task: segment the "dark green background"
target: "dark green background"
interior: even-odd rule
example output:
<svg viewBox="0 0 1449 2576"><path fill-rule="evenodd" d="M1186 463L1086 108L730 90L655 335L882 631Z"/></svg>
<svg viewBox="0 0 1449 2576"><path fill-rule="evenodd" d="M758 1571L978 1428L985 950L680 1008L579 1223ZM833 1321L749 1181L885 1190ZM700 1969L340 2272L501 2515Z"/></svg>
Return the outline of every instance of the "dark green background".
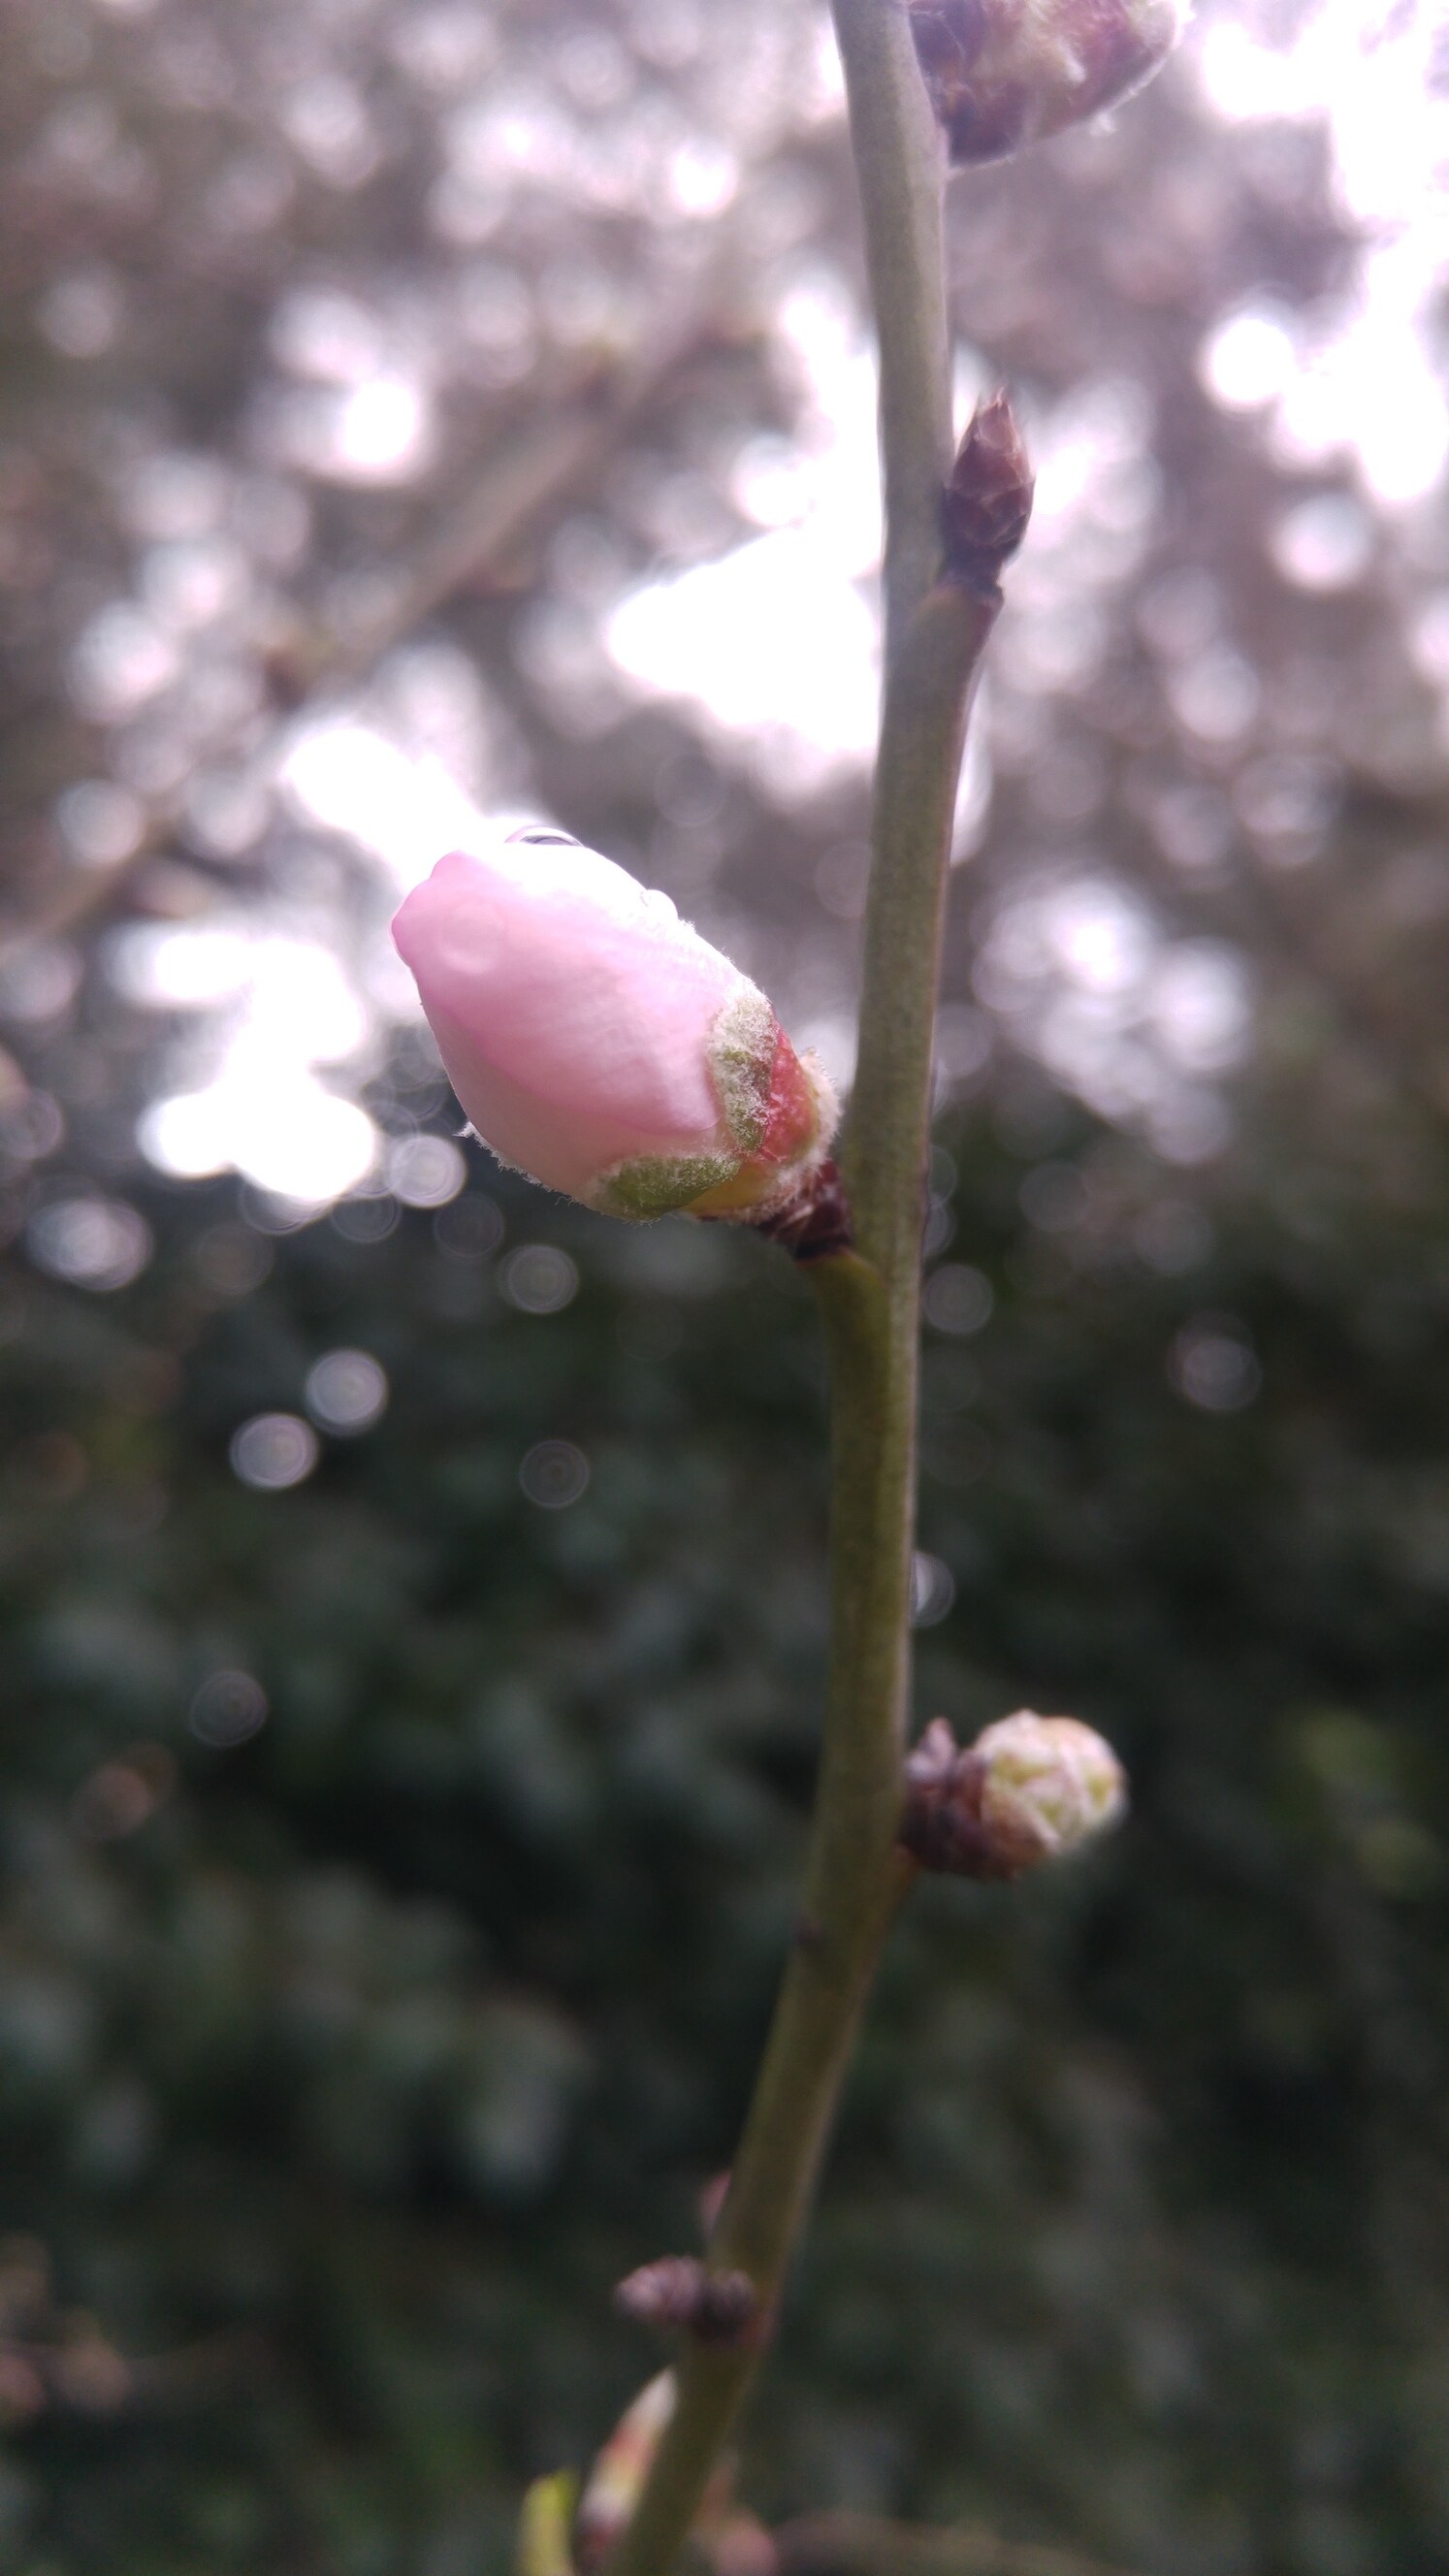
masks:
<svg viewBox="0 0 1449 2576"><path fill-rule="evenodd" d="M7 1390L28 1422L6 1485L6 1659L18 1683L8 1771L6 1980L0 2021L10 2207L125 2354L182 2356L175 2380L106 2423L53 2415L17 2453L4 2490L17 2564L66 2568L468 2568L499 2563L517 2481L589 2450L649 2359L607 2308L611 2279L653 2251L694 2241L693 2193L726 2158L788 1927L820 1685L823 1503L817 1345L809 1295L778 1254L679 1222L636 1236L497 1183L511 1238L565 1243L583 1283L562 1314L519 1314L418 1215L364 1249L324 1222L279 1240L266 1284L229 1303L199 1285L195 1199L151 1203L164 1248L145 1282L106 1305L30 1281ZM780 2509L828 2500L979 2517L1170 2569L1436 2568L1444 2549L1444 1519L1444 1293L1429 1205L1375 1226L1324 1207L1289 1229L1245 1207L1219 1207L1217 1246L1184 1293L1124 1248L1148 1166L1072 1124L1057 1145L1093 1175L1102 1220L1072 1257L1022 1224L1014 1155L983 1105L955 1130L957 1239L996 1284L996 1312L969 1344L930 1335L923 1539L957 1577L955 1608L921 1637L919 1703L967 1727L1025 1699L1105 1727L1133 1770L1133 1820L1100 1854L1014 1892L941 1884L917 1895L895 1946L750 2453L751 2496ZM311 1357L342 1342L375 1349L393 1375L390 1413L292 1494L248 1493L225 1465L230 1423L297 1394ZM101 1849L65 1829L74 1785L138 1735L173 1747L181 1784L142 1831ZM1203 1308L1234 1314L1262 1354L1263 1393L1245 1412L1194 1409L1168 1380L1174 1333ZM187 1691L219 1660L265 1676L272 1722L231 1754L187 1739ZM519 1503L519 1458L553 1436L584 1448L593 1481L567 1511ZM85 1491L52 1499L57 1420L99 1464ZM158 1478L171 1506L143 1535L125 1523Z"/></svg>

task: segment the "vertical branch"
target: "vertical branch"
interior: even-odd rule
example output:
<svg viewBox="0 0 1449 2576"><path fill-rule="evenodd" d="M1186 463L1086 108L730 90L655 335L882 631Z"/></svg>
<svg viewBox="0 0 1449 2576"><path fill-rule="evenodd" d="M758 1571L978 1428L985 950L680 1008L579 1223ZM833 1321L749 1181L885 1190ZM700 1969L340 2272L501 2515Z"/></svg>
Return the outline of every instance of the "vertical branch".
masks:
<svg viewBox="0 0 1449 2576"><path fill-rule="evenodd" d="M860 193L867 269L878 340L881 462L886 524L883 576L888 664L893 659L913 611L937 578L940 561L939 499L951 462L951 379L942 233L944 151L919 70L907 9L900 0L833 0L833 13L847 90L852 148Z"/></svg>
<svg viewBox="0 0 1449 2576"><path fill-rule="evenodd" d="M859 1064L843 1159L859 1248L812 1263L829 1346L832 1384L832 1644L825 1735L801 1918L710 2260L753 2281L762 2329L773 2320L890 1918L910 1870L896 1844L908 1689L920 1252L942 902L970 682L998 604L995 586L943 575L942 498L951 469L950 379L942 252L942 157L901 0L833 0L847 86L880 348L880 416L885 506L886 680L876 787ZM755 2333L727 2348L693 2342L678 2369L678 2400L631 2521L608 2561L608 2576L669 2576L756 2365L763 2336Z"/></svg>

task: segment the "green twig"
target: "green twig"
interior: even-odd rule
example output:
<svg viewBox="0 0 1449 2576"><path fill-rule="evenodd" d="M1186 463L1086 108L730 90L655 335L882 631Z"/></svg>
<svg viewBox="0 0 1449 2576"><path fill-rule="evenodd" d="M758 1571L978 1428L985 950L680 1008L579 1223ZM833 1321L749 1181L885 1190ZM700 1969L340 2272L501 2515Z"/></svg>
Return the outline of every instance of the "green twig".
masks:
<svg viewBox="0 0 1449 2576"><path fill-rule="evenodd" d="M881 466L887 528L883 570L888 664L894 658L918 603L934 584L940 566L940 494L952 461L951 374L942 241L943 147L918 69L906 10L895 0L833 0L833 13L847 90L852 148L860 193L866 261L878 340Z"/></svg>
<svg viewBox="0 0 1449 2576"><path fill-rule="evenodd" d="M766 2320L775 2312L885 1933L910 1868L896 1847L908 1688L920 1251L942 901L970 681L994 617L995 599L942 576L941 494L951 467L950 379L941 240L941 155L899 0L835 0L880 341L882 463L886 502L886 678L876 796L859 1061L844 1162L859 1248L812 1264L830 1350L832 1385L832 1650L826 1726L802 1917L710 2259L753 2277ZM631 2522L608 2562L609 2576L669 2576L759 2357L758 2340L730 2349L693 2345L679 2368L678 2403Z"/></svg>

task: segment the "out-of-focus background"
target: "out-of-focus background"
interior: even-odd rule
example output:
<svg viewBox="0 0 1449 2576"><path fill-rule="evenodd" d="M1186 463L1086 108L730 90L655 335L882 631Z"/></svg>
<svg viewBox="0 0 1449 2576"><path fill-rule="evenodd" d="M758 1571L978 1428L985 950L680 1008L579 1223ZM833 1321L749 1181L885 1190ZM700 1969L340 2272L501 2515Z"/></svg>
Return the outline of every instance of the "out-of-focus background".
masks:
<svg viewBox="0 0 1449 2576"><path fill-rule="evenodd" d="M697 2191L727 2158L788 1930L820 1700L823 1607L821 1373L810 1298L782 1258L720 1229L611 1227L497 1173L460 1127L385 931L397 895L451 843L544 816L637 868L768 984L794 1032L847 1076L875 686L873 382L839 82L823 10L795 0L10 0L2 15L0 630L5 665L0 1548L6 1682L0 1990L0 2565L31 2576L467 2576L501 2566L521 2481L589 2453L656 2358L607 2303L621 2271L695 2240ZM929 1239L918 1707L969 1730L1023 1701L1103 1726L1132 1766L1134 1819L1097 1857L1016 1893L934 1886L897 1940L746 2463L751 2501L954 2517L1171 2576L1428 2576L1449 2566L1449 1349L1449 524L1445 524L1448 63L1432 0L1204 0L1180 58L1115 120L952 186L960 400L1010 379L1039 464L1037 511L994 648L959 818Z"/></svg>

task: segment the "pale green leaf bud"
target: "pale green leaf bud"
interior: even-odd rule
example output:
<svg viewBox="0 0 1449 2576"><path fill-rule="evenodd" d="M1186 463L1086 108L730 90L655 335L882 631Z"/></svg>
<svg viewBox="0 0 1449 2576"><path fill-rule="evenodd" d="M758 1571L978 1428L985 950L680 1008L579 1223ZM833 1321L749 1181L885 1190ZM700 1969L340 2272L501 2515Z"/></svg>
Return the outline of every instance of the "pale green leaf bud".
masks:
<svg viewBox="0 0 1449 2576"><path fill-rule="evenodd" d="M1126 1784L1122 1766L1101 1734L1070 1716L1042 1717L1025 1709L985 1728L972 1749L984 1766L981 1800L982 1827L992 1847L1019 1868L1069 1852L1118 1821L1126 1809Z"/></svg>

